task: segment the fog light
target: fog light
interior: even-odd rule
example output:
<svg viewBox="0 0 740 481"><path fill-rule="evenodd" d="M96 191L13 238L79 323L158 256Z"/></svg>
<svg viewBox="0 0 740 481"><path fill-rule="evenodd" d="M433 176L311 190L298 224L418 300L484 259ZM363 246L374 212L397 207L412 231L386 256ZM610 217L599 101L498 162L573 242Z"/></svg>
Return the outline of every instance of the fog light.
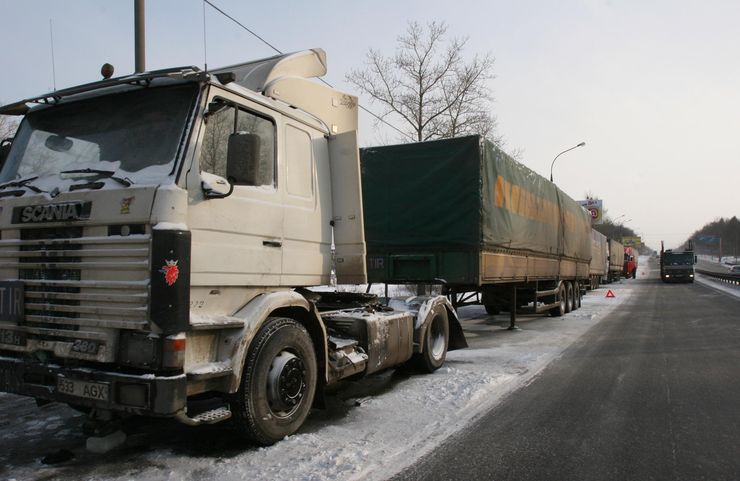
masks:
<svg viewBox="0 0 740 481"><path fill-rule="evenodd" d="M167 368L174 368L178 369L183 367L184 363L186 346L186 337L184 333L181 333L169 336L165 338L163 348L163 358L162 367Z"/></svg>
<svg viewBox="0 0 740 481"><path fill-rule="evenodd" d="M143 408L147 407L148 402L148 386L144 384L130 384L118 383L118 395L117 397L118 403L123 405Z"/></svg>

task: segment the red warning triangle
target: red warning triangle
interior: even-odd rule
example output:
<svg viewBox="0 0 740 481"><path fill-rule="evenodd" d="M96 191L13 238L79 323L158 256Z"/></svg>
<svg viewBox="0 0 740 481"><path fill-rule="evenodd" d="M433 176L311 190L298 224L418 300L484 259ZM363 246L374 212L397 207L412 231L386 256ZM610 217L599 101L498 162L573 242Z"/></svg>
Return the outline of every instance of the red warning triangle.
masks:
<svg viewBox="0 0 740 481"><path fill-rule="evenodd" d="M614 298L616 297L614 293L610 288L607 292L605 297L608 298Z"/></svg>

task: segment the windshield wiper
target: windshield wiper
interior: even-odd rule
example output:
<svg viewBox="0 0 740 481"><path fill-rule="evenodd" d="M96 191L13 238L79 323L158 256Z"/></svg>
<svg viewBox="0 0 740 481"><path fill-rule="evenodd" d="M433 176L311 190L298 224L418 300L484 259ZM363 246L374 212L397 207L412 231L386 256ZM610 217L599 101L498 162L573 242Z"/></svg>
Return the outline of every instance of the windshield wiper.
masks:
<svg viewBox="0 0 740 481"><path fill-rule="evenodd" d="M29 183L39 178L37 176L33 176L23 179L6 183L0 185L0 189L4 189L8 187L25 187L37 193L47 192Z"/></svg>
<svg viewBox="0 0 740 481"><path fill-rule="evenodd" d="M109 178L127 187L128 187L134 183L129 178L123 178L115 176L115 172L108 170L102 170L86 168L87 169L83 169L69 170L60 172L60 174L90 174L98 178Z"/></svg>

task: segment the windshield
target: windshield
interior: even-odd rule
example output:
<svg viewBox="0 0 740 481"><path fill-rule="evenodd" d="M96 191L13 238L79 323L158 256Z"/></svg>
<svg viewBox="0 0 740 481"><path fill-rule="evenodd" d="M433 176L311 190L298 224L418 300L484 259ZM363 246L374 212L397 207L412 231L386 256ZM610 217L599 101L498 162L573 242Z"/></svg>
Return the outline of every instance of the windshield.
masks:
<svg viewBox="0 0 740 481"><path fill-rule="evenodd" d="M664 261L665 265L694 265L694 255L691 253L675 253L668 254L668 252L665 256Z"/></svg>
<svg viewBox="0 0 740 481"><path fill-rule="evenodd" d="M0 174L0 183L26 178L52 176L59 180L61 172L89 169L110 171L135 183L159 183L171 174L188 115L196 97L196 83L171 87L148 88L94 98L34 111L27 115L16 135L10 154Z"/></svg>

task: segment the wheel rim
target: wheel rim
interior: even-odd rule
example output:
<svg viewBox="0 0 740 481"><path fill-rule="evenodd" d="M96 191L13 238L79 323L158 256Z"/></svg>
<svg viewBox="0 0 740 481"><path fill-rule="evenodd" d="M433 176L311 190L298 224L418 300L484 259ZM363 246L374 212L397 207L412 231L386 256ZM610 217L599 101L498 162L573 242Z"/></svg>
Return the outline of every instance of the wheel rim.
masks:
<svg viewBox="0 0 740 481"><path fill-rule="evenodd" d="M306 376L306 369L302 360L294 354L288 351L281 351L272 361L268 374L267 391L268 403L273 414L279 417L288 417L298 409L307 389Z"/></svg>
<svg viewBox="0 0 740 481"><path fill-rule="evenodd" d="M443 323L444 319L439 315L434 317L429 328L428 339L428 344L431 356L435 359L440 359L445 351L445 336Z"/></svg>

